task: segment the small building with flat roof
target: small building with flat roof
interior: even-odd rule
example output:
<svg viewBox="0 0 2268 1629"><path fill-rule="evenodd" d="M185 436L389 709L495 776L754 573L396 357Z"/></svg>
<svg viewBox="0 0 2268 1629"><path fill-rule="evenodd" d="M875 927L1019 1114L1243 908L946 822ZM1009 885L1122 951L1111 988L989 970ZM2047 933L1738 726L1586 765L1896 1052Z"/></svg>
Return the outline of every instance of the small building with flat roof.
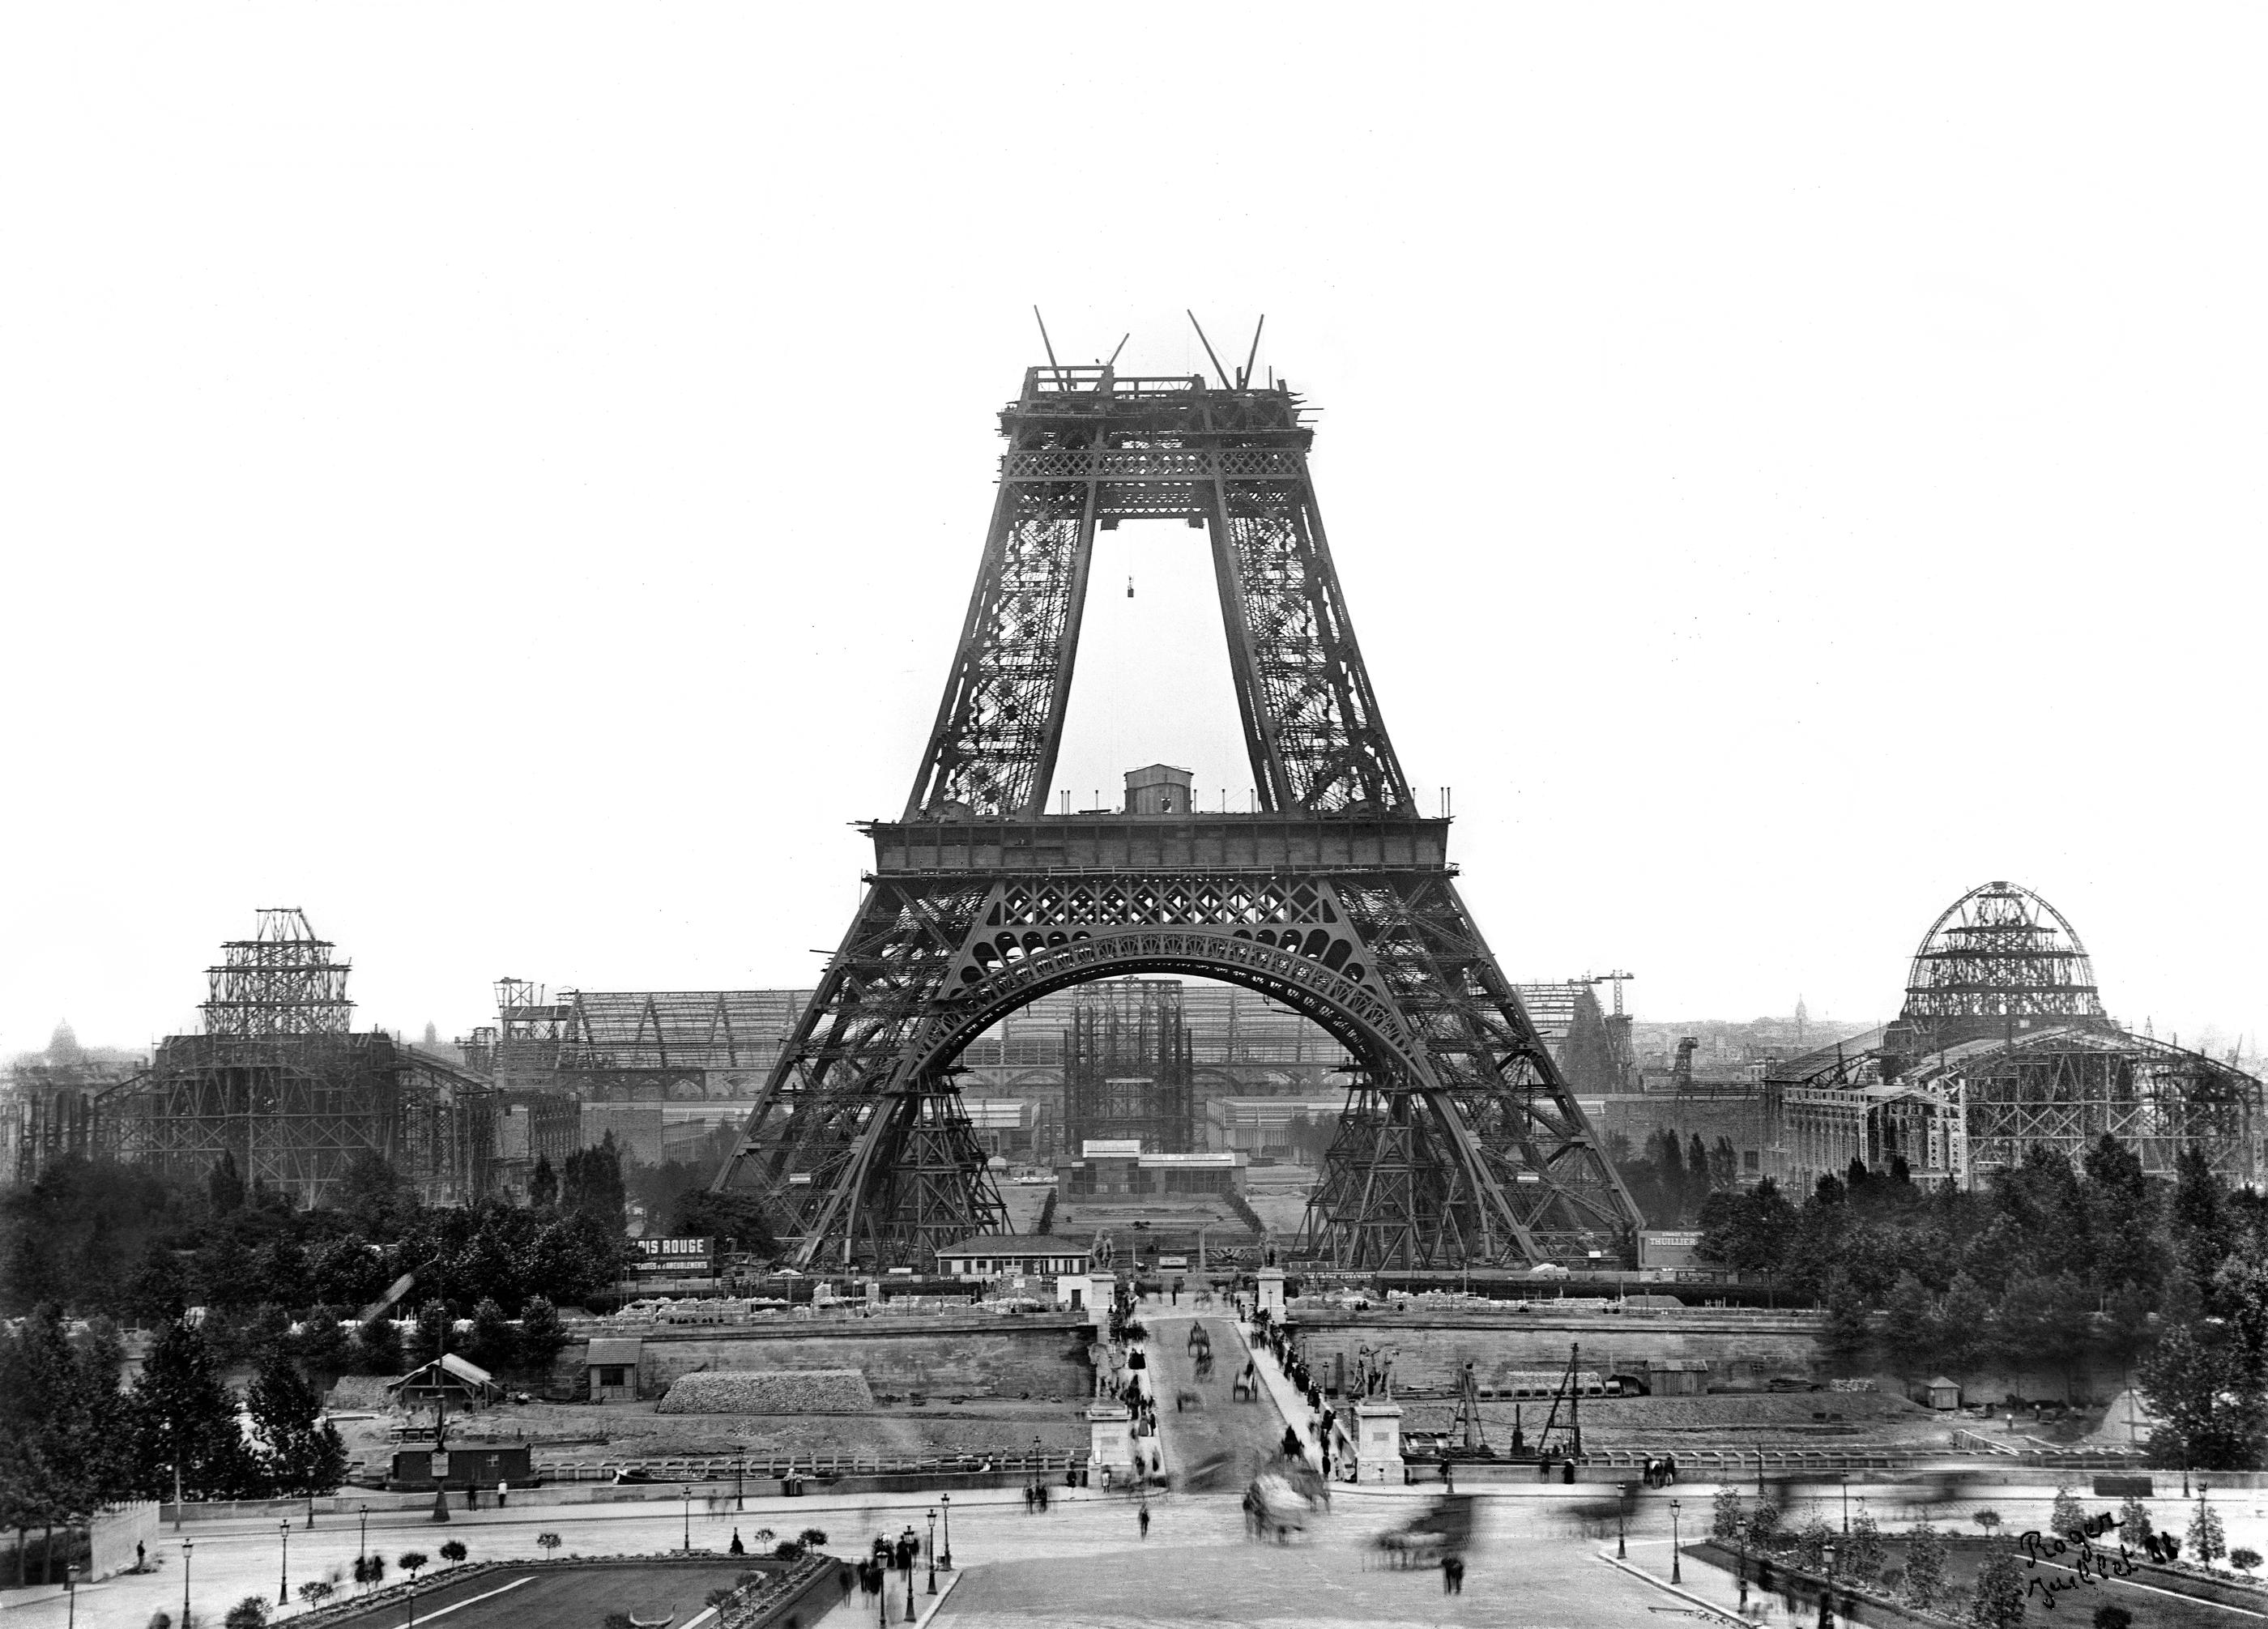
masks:
<svg viewBox="0 0 2268 1629"><path fill-rule="evenodd" d="M1056 1235L991 1233L977 1235L939 1249L936 1253L939 1272L959 1279L990 1282L1009 1278L1029 1276L1054 1278L1086 1275L1093 1266L1092 1244Z"/></svg>

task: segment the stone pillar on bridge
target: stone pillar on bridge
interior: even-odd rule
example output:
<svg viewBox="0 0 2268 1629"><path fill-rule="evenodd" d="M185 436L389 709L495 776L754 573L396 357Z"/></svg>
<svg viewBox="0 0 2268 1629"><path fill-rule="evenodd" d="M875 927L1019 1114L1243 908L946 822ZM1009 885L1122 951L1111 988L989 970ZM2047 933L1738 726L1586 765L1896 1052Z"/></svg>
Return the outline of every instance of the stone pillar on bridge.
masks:
<svg viewBox="0 0 2268 1629"><path fill-rule="evenodd" d="M1365 1483L1402 1484L1404 1476L1400 1438L1403 1411L1399 1404L1381 1397L1360 1399L1352 1404L1355 1453L1352 1463L1354 1479Z"/></svg>
<svg viewBox="0 0 2268 1629"><path fill-rule="evenodd" d="M1114 1480L1122 1480L1132 1472L1131 1412L1124 1404L1111 1401L1098 1401L1090 1404L1086 1412L1090 1426L1090 1485L1102 1486L1104 1467L1109 1467Z"/></svg>
<svg viewBox="0 0 2268 1629"><path fill-rule="evenodd" d="M1258 1309L1267 1311L1271 1320L1281 1321L1285 1311L1284 1272L1278 1267L1262 1267L1256 1274L1256 1303Z"/></svg>

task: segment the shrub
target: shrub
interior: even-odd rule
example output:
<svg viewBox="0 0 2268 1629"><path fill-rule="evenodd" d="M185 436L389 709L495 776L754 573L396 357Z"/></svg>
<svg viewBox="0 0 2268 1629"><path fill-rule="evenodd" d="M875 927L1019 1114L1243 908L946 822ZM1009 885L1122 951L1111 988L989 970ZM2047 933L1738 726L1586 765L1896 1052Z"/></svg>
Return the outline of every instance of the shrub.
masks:
<svg viewBox="0 0 2268 1629"><path fill-rule="evenodd" d="M2013 1549L2000 1548L1989 1554L1978 1568L1970 1603L1970 1619L1979 1629L2012 1629L2024 1618L2026 1604L2026 1591L2021 1566Z"/></svg>
<svg viewBox="0 0 2268 1629"><path fill-rule="evenodd" d="M1946 1554L1943 1537L1933 1525L1924 1521L1911 1530L1904 1581L1907 1598L1922 1610L1929 1611L1942 1592Z"/></svg>
<svg viewBox="0 0 2268 1629"><path fill-rule="evenodd" d="M804 1553L802 1546L794 1540L782 1540L777 1544L774 1552L776 1558L782 1560L793 1560Z"/></svg>
<svg viewBox="0 0 2268 1629"><path fill-rule="evenodd" d="M310 1608L316 1607L336 1593L335 1585L326 1581L313 1581L302 1584L297 1592L305 1604Z"/></svg>
<svg viewBox="0 0 2268 1629"><path fill-rule="evenodd" d="M416 1551L408 1551L398 1557L398 1565L411 1574L414 1581L416 1574L429 1564L430 1558L423 1552Z"/></svg>
<svg viewBox="0 0 2268 1629"><path fill-rule="evenodd" d="M2095 1607L2092 1618L2093 1629L2129 1629L2132 1622L2132 1614L2129 1610L2117 1603L2106 1602Z"/></svg>
<svg viewBox="0 0 2268 1629"><path fill-rule="evenodd" d="M799 1536L800 1543L807 1548L816 1548L823 1546L828 1542L828 1536L825 1531L815 1527L804 1529Z"/></svg>
<svg viewBox="0 0 2268 1629"><path fill-rule="evenodd" d="M2059 1485L2056 1490L2051 1516L2051 1530L2058 1537L2067 1537L2075 1532L2083 1529L2087 1518L2083 1507L2067 1486Z"/></svg>
<svg viewBox="0 0 2268 1629"><path fill-rule="evenodd" d="M225 1629L263 1629L268 1620L269 1604L264 1596L247 1596L228 1611L224 1619Z"/></svg>
<svg viewBox="0 0 2268 1629"><path fill-rule="evenodd" d="M1728 1544L1737 1542L1741 1535L1743 1518L1742 1499L1739 1490L1730 1485L1719 1486L1713 1500L1711 1535L1713 1539Z"/></svg>
<svg viewBox="0 0 2268 1629"><path fill-rule="evenodd" d="M2224 1527L2218 1511L2201 1497L2186 1534L2188 1548L2211 1570L2213 1561L2228 1553Z"/></svg>
<svg viewBox="0 0 2268 1629"><path fill-rule="evenodd" d="M2248 1547L2241 1546L2228 1551L2228 1558L2231 1566L2249 1574L2263 1564L2263 1557L2259 1552Z"/></svg>
<svg viewBox="0 0 2268 1629"><path fill-rule="evenodd" d="M1971 1520L1986 1532L1988 1537L1992 1536L2002 1523L2003 1519L1998 1511L1989 1508L1981 1508L1974 1514Z"/></svg>

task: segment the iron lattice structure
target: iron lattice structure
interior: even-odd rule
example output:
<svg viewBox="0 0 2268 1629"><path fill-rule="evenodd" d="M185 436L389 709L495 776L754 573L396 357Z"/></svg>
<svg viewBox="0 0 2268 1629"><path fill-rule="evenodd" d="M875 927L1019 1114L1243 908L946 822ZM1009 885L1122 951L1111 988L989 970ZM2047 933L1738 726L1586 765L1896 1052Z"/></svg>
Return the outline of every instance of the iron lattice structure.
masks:
<svg viewBox="0 0 2268 1629"><path fill-rule="evenodd" d="M1077 985L1064 1050L1063 1110L1068 1151L1076 1158L1081 1144L1088 1139L1137 1139L1147 1153L1189 1153L1196 1144L1192 1043L1182 1010L1182 987L1178 980L1122 979Z"/></svg>
<svg viewBox="0 0 2268 1629"><path fill-rule="evenodd" d="M1244 984L1317 1021L1361 1064L1367 1090L1351 1098L1302 1247L1347 1267L1449 1265L1629 1253L1639 1218L1550 1057L1459 899L1446 856L1447 821L1421 817L1382 724L1332 563L1307 461L1312 436L1292 390L1049 366L1032 369L1000 419L1006 444L991 525L944 697L901 820L870 825L877 865L860 909L772 1072L718 1185L761 1196L802 1263L928 1264L946 1238L998 1229L1004 1216L945 1074L964 1047L1005 1015L1059 988L1130 974L1190 976ZM1180 520L1207 534L1257 807L1249 814L1047 814L1097 530L1131 519Z"/></svg>
<svg viewBox="0 0 2268 1629"><path fill-rule="evenodd" d="M346 964L311 929L303 910L262 910L254 938L225 944L222 964L210 969L205 1034L166 1037L148 1069L102 1092L94 1102L95 1138L103 1151L187 1181L201 1180L225 1154L232 1156L241 1174L312 1205L328 1203L350 1163L365 1151L382 1154L428 1203L468 1203L488 1190L493 1159L497 1095L487 1080L383 1034L350 1032Z"/></svg>
<svg viewBox="0 0 2268 1629"><path fill-rule="evenodd" d="M269 908L261 910L254 938L224 943L222 964L208 969L209 995L202 1008L206 1035L249 1037L345 1035L350 1028L352 1005L345 992L350 964L335 960L335 945L317 938L299 908Z"/></svg>
<svg viewBox="0 0 2268 1629"><path fill-rule="evenodd" d="M1913 957L1901 1021L1908 1044L1917 1050L1988 1036L2005 1038L2018 1028L2041 1025L2108 1025L2088 955L2069 922L2040 896L2018 885L1999 880L1970 890L1934 921Z"/></svg>
<svg viewBox="0 0 2268 1629"><path fill-rule="evenodd" d="M1775 1065L1764 1084L1785 1178L1802 1186L1859 1158L1876 1167L1903 1158L1918 1178L1970 1187L2021 1164L2036 1146L2077 1163L2104 1133L2118 1138L2154 1176L2172 1176L2179 1154L2194 1148L2230 1181L2246 1185L2260 1179L2264 1082L2232 1064L2125 1030L2105 1014L2087 951L2071 923L2036 892L1998 880L1966 893L1933 924L1912 962L1904 1009L1890 1027Z"/></svg>

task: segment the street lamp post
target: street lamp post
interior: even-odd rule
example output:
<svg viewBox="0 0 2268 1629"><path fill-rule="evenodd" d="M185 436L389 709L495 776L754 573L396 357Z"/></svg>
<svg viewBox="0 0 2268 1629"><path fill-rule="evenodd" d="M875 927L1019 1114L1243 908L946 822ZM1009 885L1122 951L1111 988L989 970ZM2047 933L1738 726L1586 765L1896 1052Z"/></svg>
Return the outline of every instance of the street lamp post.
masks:
<svg viewBox="0 0 2268 1629"><path fill-rule="evenodd" d="M953 1571L949 1522L950 1514L950 1496L948 1493L941 1495L940 1501L943 1515L942 1537L944 1545L940 1562L947 1574Z"/></svg>
<svg viewBox="0 0 2268 1629"><path fill-rule="evenodd" d="M1850 1530L1849 1493L1848 1490L1849 1474L1847 1470L1839 1473L1842 1499L1842 1532L1847 1536Z"/></svg>
<svg viewBox="0 0 2268 1629"><path fill-rule="evenodd" d="M279 1522L280 1551L278 1606L289 1606L288 1585L288 1546L291 1526L287 1516Z"/></svg>
<svg viewBox="0 0 2268 1629"><path fill-rule="evenodd" d="M1818 1622L1819 1629L1834 1629L1835 1620L1832 1606L1833 1583L1835 1571L1836 1552L1834 1544L1830 1543L1822 1547L1822 1559L1825 1576L1822 1580Z"/></svg>
<svg viewBox="0 0 2268 1629"><path fill-rule="evenodd" d="M693 1490L688 1483L682 1487L684 1504L684 1551L689 1554L691 1549L690 1541L690 1505Z"/></svg>
<svg viewBox="0 0 2268 1629"><path fill-rule="evenodd" d="M1625 1524L1625 1515L1628 1493L1628 1483L1617 1484L1617 1559L1627 1559Z"/></svg>
<svg viewBox="0 0 2268 1629"><path fill-rule="evenodd" d="M66 1590L69 1603L67 1622L67 1629L75 1629L76 1590L77 1582L81 1570L75 1559L66 1565Z"/></svg>
<svg viewBox="0 0 2268 1629"><path fill-rule="evenodd" d="M183 1629L188 1629L190 1620L190 1581L194 1544L194 1540L184 1539L182 1543L183 1567L183 1593L181 1623Z"/></svg>
<svg viewBox="0 0 2268 1629"><path fill-rule="evenodd" d="M358 1559L367 1553L367 1522L370 1507L365 1502L358 1506L360 1526L358 1543Z"/></svg>
<svg viewBox="0 0 2268 1629"><path fill-rule="evenodd" d="M1674 1499L1671 1503L1673 1526L1672 1583L1682 1582L1679 1519L1682 1501Z"/></svg>
<svg viewBox="0 0 2268 1629"><path fill-rule="evenodd" d="M927 1540L927 1593L933 1596L937 1593L936 1580L936 1564L937 1560L936 1544L937 1510L932 1509L927 1514L928 1529Z"/></svg>

